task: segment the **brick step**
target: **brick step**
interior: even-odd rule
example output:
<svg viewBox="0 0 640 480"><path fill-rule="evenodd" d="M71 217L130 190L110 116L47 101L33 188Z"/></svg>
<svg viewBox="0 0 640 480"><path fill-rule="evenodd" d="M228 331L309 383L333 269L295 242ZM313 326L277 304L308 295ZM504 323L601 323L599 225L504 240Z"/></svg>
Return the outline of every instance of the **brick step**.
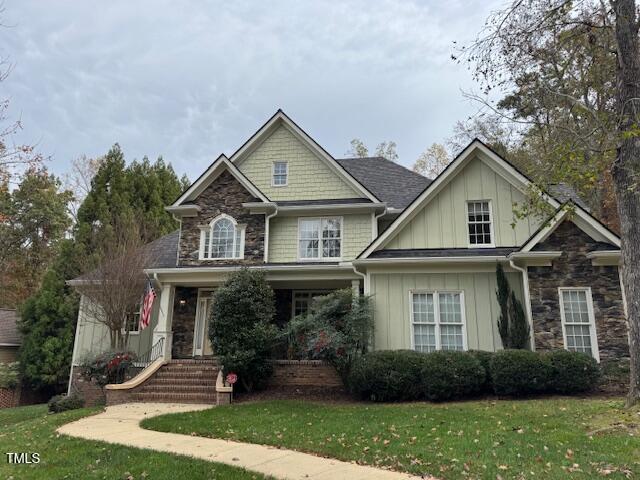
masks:
<svg viewBox="0 0 640 480"><path fill-rule="evenodd" d="M208 371L216 371L220 368L218 366L210 365L192 365L188 366L184 365L168 365L161 367L161 371L183 371L187 372Z"/></svg>
<svg viewBox="0 0 640 480"><path fill-rule="evenodd" d="M140 393L167 393L171 394L176 393L192 393L215 394L216 390L215 385L178 385L174 384L166 385L149 385L145 384L140 389Z"/></svg>
<svg viewBox="0 0 640 480"><path fill-rule="evenodd" d="M217 377L218 373L217 371L203 372L186 372L164 371L160 370L155 374L154 378L163 379L180 379L184 378L187 379L209 379L211 378L215 380Z"/></svg>
<svg viewBox="0 0 640 480"><path fill-rule="evenodd" d="M216 398L215 394L208 395L199 393L155 393L143 392L137 393L137 392L132 395L134 401L147 402L158 402L169 403L173 402L180 403L198 403L213 404L216 402Z"/></svg>
<svg viewBox="0 0 640 480"><path fill-rule="evenodd" d="M171 359L167 365L218 365L217 360L213 359Z"/></svg>
<svg viewBox="0 0 640 480"><path fill-rule="evenodd" d="M199 377L187 378L183 377L169 378L159 378L154 376L145 382L144 385L155 385L162 386L160 385L169 386L176 385L178 386L183 385L188 386L193 385L197 385L214 386L216 382L216 377Z"/></svg>

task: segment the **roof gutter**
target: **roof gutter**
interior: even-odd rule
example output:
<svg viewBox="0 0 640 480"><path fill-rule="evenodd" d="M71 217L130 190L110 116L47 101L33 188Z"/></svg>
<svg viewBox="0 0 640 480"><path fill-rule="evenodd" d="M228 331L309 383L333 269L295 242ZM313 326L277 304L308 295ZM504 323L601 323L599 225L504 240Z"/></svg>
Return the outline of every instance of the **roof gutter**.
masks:
<svg viewBox="0 0 640 480"><path fill-rule="evenodd" d="M264 254L264 262L267 263L269 256L269 241L270 223L270 219L278 214L278 208L277 204L273 204L274 206L274 210L272 214L265 215L265 236L263 248Z"/></svg>

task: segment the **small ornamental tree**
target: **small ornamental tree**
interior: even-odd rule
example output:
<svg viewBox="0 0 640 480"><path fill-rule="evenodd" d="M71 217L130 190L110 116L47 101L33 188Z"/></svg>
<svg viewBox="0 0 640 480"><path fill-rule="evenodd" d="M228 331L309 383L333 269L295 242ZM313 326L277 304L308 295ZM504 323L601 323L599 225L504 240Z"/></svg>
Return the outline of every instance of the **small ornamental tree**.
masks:
<svg viewBox="0 0 640 480"><path fill-rule="evenodd" d="M332 292L327 295L315 298L307 315L298 317L289 324L289 338L295 339L297 348L301 350L303 354L309 358L323 359L333 365L344 381L348 377L351 367L355 360L367 352L373 336L373 322L372 311L369 297L363 296L353 297L352 289L345 289Z"/></svg>
<svg viewBox="0 0 640 480"><path fill-rule="evenodd" d="M275 313L275 299L273 290L267 283L263 272L242 269L231 276L224 285L216 291L212 308L209 334L214 352L219 358L226 373L233 372L237 374L239 384L247 391L263 388L272 373L272 366L269 360L274 345L278 338L279 332L273 321Z"/></svg>
<svg viewBox="0 0 640 480"><path fill-rule="evenodd" d="M529 326L521 302L516 298L515 294L511 289L501 264L498 264L496 269L497 285L496 294L500 310L498 321L498 328L504 349L526 349L529 344Z"/></svg>

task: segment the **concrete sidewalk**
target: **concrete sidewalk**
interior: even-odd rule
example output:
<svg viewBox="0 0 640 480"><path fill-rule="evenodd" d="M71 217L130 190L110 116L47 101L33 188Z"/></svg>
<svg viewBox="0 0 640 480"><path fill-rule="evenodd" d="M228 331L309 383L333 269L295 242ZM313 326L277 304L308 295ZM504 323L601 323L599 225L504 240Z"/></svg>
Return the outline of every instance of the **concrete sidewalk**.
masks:
<svg viewBox="0 0 640 480"><path fill-rule="evenodd" d="M57 430L61 434L88 439L183 455L214 462L240 467L280 479L295 480L307 479L322 480L405 480L419 478L406 474L383 470L273 447L171 433L158 432L142 429L139 424L143 419L168 413L184 412L211 408L211 405L195 405L160 403L137 403L107 407L105 412L64 425Z"/></svg>

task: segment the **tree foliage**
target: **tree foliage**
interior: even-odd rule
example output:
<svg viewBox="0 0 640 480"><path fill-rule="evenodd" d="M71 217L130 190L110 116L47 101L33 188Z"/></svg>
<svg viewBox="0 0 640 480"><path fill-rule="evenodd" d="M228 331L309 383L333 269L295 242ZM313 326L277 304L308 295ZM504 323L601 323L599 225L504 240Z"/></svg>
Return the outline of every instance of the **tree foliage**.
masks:
<svg viewBox="0 0 640 480"><path fill-rule="evenodd" d="M375 156L382 157L392 161L397 162L399 157L397 153L397 145L395 141L383 141L376 146L375 151ZM362 140L355 138L350 141L350 148L346 153L349 157L358 158L364 158L369 156L369 150Z"/></svg>
<svg viewBox="0 0 640 480"><path fill-rule="evenodd" d="M451 162L451 158L447 150L443 144L434 143L422 153L413 165L412 170L428 178L432 179L438 176L446 167Z"/></svg>
<svg viewBox="0 0 640 480"><path fill-rule="evenodd" d="M267 283L263 272L243 269L231 275L224 285L216 290L212 307L209 334L214 352L219 358L227 373L232 372L236 373L241 386L247 391L263 388L272 373L272 366L269 360L278 336L278 330L273 321L275 314L275 298L273 290Z"/></svg>
<svg viewBox="0 0 640 480"><path fill-rule="evenodd" d="M0 305L15 308L38 289L43 274L56 254L58 246L71 226L71 219L68 213L68 206L72 199L71 191L62 190L60 180L43 169L32 169L25 173L16 189L10 190L7 182L0 186Z"/></svg>
<svg viewBox="0 0 640 480"><path fill-rule="evenodd" d="M44 276L41 288L24 303L20 312L21 318L19 326L24 341L18 353L23 381L34 388L47 391L62 391L69 376L76 321L78 313L78 297L65 281L78 275L80 271L78 255L72 240L64 240L60 247L60 252Z"/></svg>

